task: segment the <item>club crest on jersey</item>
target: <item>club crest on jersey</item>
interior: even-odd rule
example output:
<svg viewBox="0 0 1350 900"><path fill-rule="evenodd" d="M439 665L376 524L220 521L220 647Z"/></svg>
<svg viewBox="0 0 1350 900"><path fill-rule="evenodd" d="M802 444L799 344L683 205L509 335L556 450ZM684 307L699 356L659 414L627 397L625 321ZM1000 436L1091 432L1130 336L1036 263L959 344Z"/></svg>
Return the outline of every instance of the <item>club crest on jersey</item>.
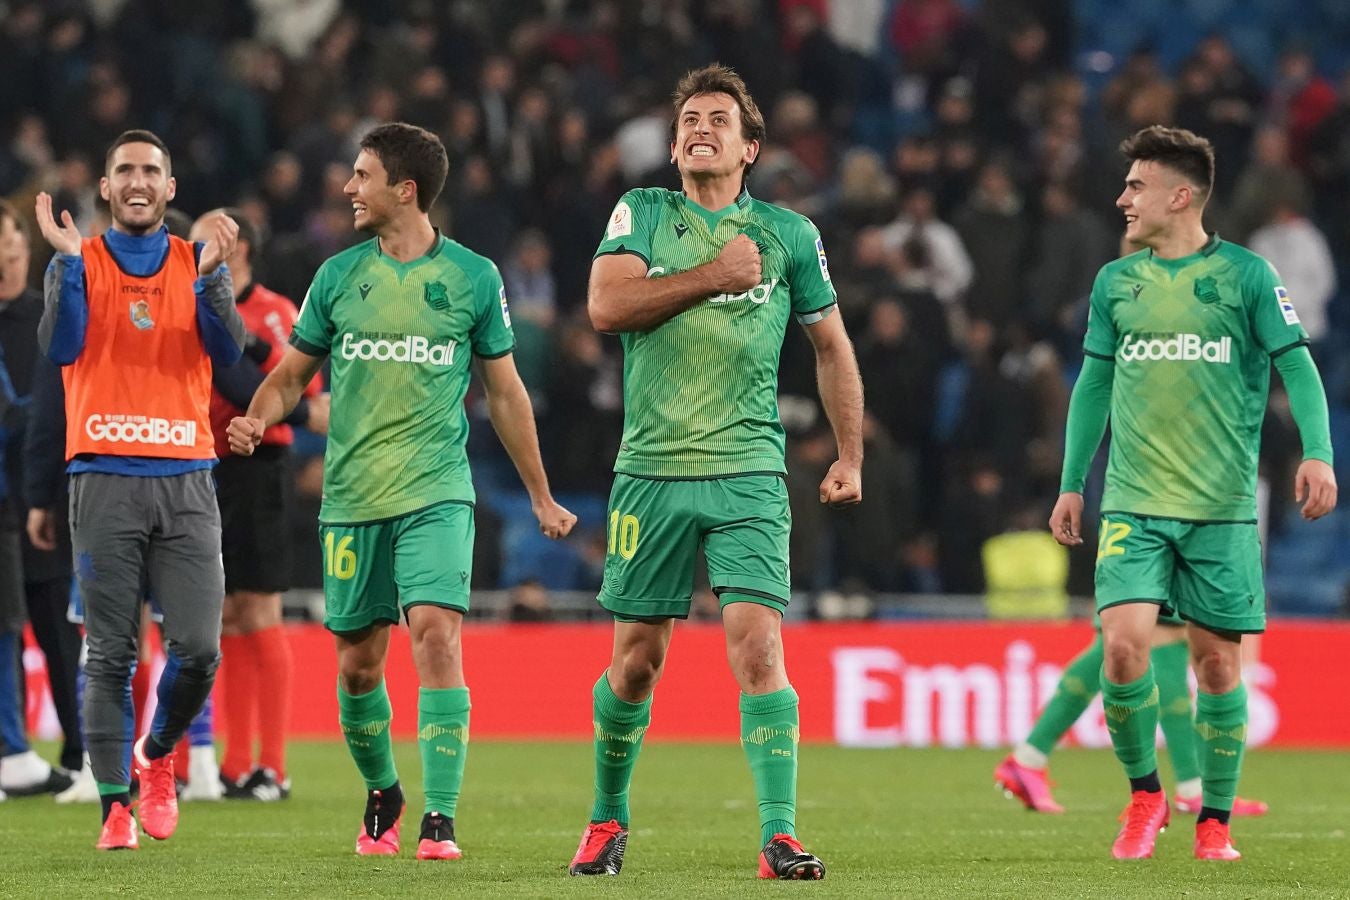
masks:
<svg viewBox="0 0 1350 900"><path fill-rule="evenodd" d="M130 320L136 328L143 331L153 328L155 323L150 314L148 301L143 300L136 300L129 304Z"/></svg>
<svg viewBox="0 0 1350 900"><path fill-rule="evenodd" d="M450 306L447 287L442 282L431 282L424 285L424 300L431 309L438 311L447 310Z"/></svg>
<svg viewBox="0 0 1350 900"><path fill-rule="evenodd" d="M1193 292L1195 297L1203 304L1213 304L1219 302L1220 296L1216 279L1210 275L1197 279L1194 283Z"/></svg>
<svg viewBox="0 0 1350 900"><path fill-rule="evenodd" d="M1299 324L1299 319L1296 311L1291 301L1288 296L1286 289L1282 286L1277 286L1275 289L1276 298L1284 320L1287 325L1294 325Z"/></svg>
<svg viewBox="0 0 1350 900"><path fill-rule="evenodd" d="M815 242L815 246L817 251L819 265L821 270L823 280L830 283L831 277L828 268L827 258L823 245L822 239L818 237Z"/></svg>

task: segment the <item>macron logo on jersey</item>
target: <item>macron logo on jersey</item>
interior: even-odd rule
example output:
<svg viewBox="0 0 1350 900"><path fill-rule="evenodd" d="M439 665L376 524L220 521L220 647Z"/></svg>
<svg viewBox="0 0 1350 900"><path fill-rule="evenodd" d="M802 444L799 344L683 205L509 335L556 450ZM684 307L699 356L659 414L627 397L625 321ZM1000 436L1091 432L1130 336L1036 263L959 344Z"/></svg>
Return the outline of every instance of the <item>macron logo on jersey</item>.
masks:
<svg viewBox="0 0 1350 900"><path fill-rule="evenodd" d="M1206 341L1199 335L1182 333L1168 338L1135 338L1129 334L1125 334L1119 353L1119 359L1124 362L1143 361L1200 361L1211 363L1227 364L1232 362L1232 338L1228 336Z"/></svg>
<svg viewBox="0 0 1350 900"><path fill-rule="evenodd" d="M85 432L92 440L119 443L188 447L196 446L197 423L190 420L172 420L151 417L96 413L89 416L85 423Z"/></svg>
<svg viewBox="0 0 1350 900"><path fill-rule="evenodd" d="M409 335L396 340L380 338L359 338L351 333L344 333L342 342L341 353L343 359L368 361L372 360L416 364L429 364L440 367L453 365L456 343L453 339L441 344L432 344L431 340L421 335Z"/></svg>

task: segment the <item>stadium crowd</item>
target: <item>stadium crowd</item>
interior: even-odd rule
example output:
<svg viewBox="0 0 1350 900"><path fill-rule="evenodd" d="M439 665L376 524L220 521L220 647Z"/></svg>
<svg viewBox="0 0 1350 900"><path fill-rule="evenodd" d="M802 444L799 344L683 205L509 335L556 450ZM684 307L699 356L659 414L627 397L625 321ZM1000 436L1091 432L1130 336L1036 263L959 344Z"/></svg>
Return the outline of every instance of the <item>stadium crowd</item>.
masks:
<svg viewBox="0 0 1350 900"><path fill-rule="evenodd" d="M358 240L343 187L361 135L378 123L402 119L437 132L450 154L450 181L432 219L448 235L499 263L511 305L518 367L532 394L552 486L583 518L560 563L530 564L531 542L513 540L512 470L474 393L471 452L480 489L478 587L511 587L533 577L551 588L595 589L604 557L602 507L622 423L619 341L593 331L584 311L589 263L615 199L634 184L677 184L668 154L669 88L686 69L717 59L741 72L768 116L768 140L749 185L754 195L808 215L820 228L868 394L867 503L846 512L821 509L815 485L835 451L817 403L809 342L793 329L783 350L780 404L789 442L794 587L810 592L842 586L871 591L981 593L986 587L982 551L996 534L1042 529L1058 489L1068 390L1079 362L1088 291L1097 269L1119 252L1120 139L1148 123L1176 124L1210 137L1218 152L1218 184L1208 227L1274 261L1314 342L1334 409L1350 404L1343 284L1350 234L1350 73L1311 43L1289 43L1269 59L1242 58L1222 31L1194 32L1183 54L1142 45L1114 57L1081 41L1086 6L1066 0L646 0L550 0L444 4L418 0L201 0L190 5L162 0L13 1L0 24L0 193L28 216L38 191L49 191L87 235L107 227L97 190L106 148L126 128L152 128L174 149L175 207L193 216L223 205L242 209L262 236L258 280L298 303L320 261ZM321 438L301 439L296 483L307 502L293 530L301 585L319 583L314 531ZM1276 510L1285 510L1298 436L1275 388L1263 454ZM1345 46L1350 25L1327 8L1307 33ZM1091 553L1074 554L1070 589L1090 594ZM52 254L33 230L32 285Z"/></svg>

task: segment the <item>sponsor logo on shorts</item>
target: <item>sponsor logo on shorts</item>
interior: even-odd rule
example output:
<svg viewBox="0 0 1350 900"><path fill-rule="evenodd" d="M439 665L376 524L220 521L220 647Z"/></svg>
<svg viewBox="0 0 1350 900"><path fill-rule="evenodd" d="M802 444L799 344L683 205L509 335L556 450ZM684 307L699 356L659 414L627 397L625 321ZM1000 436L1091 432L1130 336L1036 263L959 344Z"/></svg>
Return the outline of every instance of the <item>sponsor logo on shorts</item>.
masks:
<svg viewBox="0 0 1350 900"><path fill-rule="evenodd" d="M361 336L351 333L344 333L340 352L343 359L367 361L371 360L415 364L429 364L435 366L449 366L453 364L456 341L450 340L443 343L433 344L431 339L420 335L409 335L394 339Z"/></svg>
<svg viewBox="0 0 1350 900"><path fill-rule="evenodd" d="M197 422L189 420L172 420L152 417L97 413L89 415L85 423L85 432L91 439L103 442L188 447L195 446L197 438Z"/></svg>
<svg viewBox="0 0 1350 900"><path fill-rule="evenodd" d="M1121 362L1146 361L1200 361L1210 363L1226 364L1232 362L1232 337L1226 336L1208 340L1198 335L1183 333L1170 336L1146 338L1125 334L1118 355Z"/></svg>

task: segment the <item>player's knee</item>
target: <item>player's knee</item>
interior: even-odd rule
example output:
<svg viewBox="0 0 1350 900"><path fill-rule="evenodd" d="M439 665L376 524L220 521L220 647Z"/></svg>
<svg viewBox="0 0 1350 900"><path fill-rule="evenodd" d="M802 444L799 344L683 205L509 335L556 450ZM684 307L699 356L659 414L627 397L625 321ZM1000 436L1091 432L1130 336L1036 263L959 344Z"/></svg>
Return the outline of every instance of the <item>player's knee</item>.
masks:
<svg viewBox="0 0 1350 900"><path fill-rule="evenodd" d="M361 665L349 664L344 662L341 666L339 673L339 683L344 692L352 696L364 695L376 689L379 685L383 676L382 667L377 665Z"/></svg>
<svg viewBox="0 0 1350 900"><path fill-rule="evenodd" d="M175 643L170 652L176 659L181 670L193 672L201 676L209 677L214 675L220 663L221 654L217 643L203 640L187 643Z"/></svg>
<svg viewBox="0 0 1350 900"><path fill-rule="evenodd" d="M1113 682L1119 684L1134 681L1143 676L1149 665L1150 653L1150 644L1147 639L1141 640L1132 635L1111 635L1105 637L1103 651L1103 667L1107 678Z"/></svg>
<svg viewBox="0 0 1350 900"><path fill-rule="evenodd" d="M664 668L664 659L660 654L649 652L644 648L638 648L625 654L611 663L611 672L618 683L617 693L626 697L644 697L651 692L659 681Z"/></svg>
<svg viewBox="0 0 1350 900"><path fill-rule="evenodd" d="M1229 652L1221 648L1207 648L1193 653L1192 661L1198 687L1203 693L1214 694L1226 693L1237 687L1241 676L1241 663L1240 654Z"/></svg>
<svg viewBox="0 0 1350 900"><path fill-rule="evenodd" d="M133 673L133 666L136 660L135 653L131 651L123 657L116 658L90 653L84 668L86 679L92 683L111 683L119 686L128 683Z"/></svg>

